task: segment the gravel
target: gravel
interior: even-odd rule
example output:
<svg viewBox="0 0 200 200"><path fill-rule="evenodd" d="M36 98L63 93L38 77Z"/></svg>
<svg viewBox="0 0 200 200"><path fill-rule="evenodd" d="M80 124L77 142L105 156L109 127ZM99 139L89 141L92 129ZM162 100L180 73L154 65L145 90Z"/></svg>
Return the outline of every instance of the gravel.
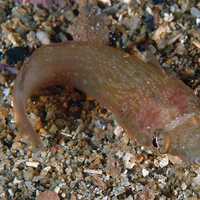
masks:
<svg viewBox="0 0 200 200"><path fill-rule="evenodd" d="M10 0L0 1L0 38L1 64L0 91L0 191L0 199L4 200L9 199L22 200L45 199L49 195L57 199L68 199L73 200L84 199L109 200L124 199L128 200L137 199L152 199L167 200L171 199L186 200L195 200L200 199L200 166L194 165L185 165L179 158L169 155L160 155L128 139L123 129L119 126L114 117L109 111L99 105L96 101L89 99L82 92L75 91L69 95L63 89L46 96L34 97L28 107L29 115L47 147L45 151L33 152L26 140L18 134L13 118L12 103L12 91L15 75L29 55L38 47L53 42L63 42L74 38L68 31L69 26L73 23L78 11L78 1L69 1L61 6L57 7L40 6L28 4L24 5ZM193 89L195 94L199 97L200 79L200 36L199 17L200 3L196 1L146 1L142 0L132 1L103 1L99 2L99 11L105 12L111 20L110 28L111 44L117 48L121 48L130 51L136 47L143 54L149 46L163 67L168 73L175 74ZM6 65L8 69L13 68L15 73L11 70L6 70Z"/></svg>

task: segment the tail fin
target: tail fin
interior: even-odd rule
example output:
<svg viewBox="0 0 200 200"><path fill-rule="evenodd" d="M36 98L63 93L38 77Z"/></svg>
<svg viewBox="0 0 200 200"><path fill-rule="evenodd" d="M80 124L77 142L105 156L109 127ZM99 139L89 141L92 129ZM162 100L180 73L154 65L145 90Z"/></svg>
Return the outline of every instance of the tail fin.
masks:
<svg viewBox="0 0 200 200"><path fill-rule="evenodd" d="M19 92L19 88L17 88L17 83L15 88L14 86L13 95L13 101L14 117L16 121L17 126L19 129L20 134L26 135L33 145L34 148L37 149L42 149L43 147L43 145L39 136L35 131L33 127L30 122L26 113L26 98L23 98L20 91Z"/></svg>

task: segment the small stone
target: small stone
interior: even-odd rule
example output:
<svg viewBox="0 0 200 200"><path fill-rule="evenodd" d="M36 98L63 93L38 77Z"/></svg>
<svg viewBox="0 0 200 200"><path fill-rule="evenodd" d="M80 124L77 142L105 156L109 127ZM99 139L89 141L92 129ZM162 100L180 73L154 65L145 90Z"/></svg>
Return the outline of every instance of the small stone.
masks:
<svg viewBox="0 0 200 200"><path fill-rule="evenodd" d="M22 183L22 180L19 180L15 177L13 181L13 183L14 185Z"/></svg>
<svg viewBox="0 0 200 200"><path fill-rule="evenodd" d="M180 11L180 10L177 4L173 4L170 8L170 11L173 13Z"/></svg>
<svg viewBox="0 0 200 200"><path fill-rule="evenodd" d="M65 199L66 197L66 193L62 193L61 196L61 197Z"/></svg>
<svg viewBox="0 0 200 200"><path fill-rule="evenodd" d="M143 177L145 177L149 175L149 171L144 168L143 170L142 168L142 173Z"/></svg>
<svg viewBox="0 0 200 200"><path fill-rule="evenodd" d="M49 132L53 134L55 134L58 130L57 126L55 124L51 124L53 125L49 128Z"/></svg>
<svg viewBox="0 0 200 200"><path fill-rule="evenodd" d="M33 168L28 168L28 169L24 171L23 176L24 174L24 179L27 181L31 181L32 180L34 176L34 172Z"/></svg>
<svg viewBox="0 0 200 200"><path fill-rule="evenodd" d="M100 129L105 130L107 126L105 122L101 120L96 120L95 123L96 128Z"/></svg>
<svg viewBox="0 0 200 200"><path fill-rule="evenodd" d="M12 197L14 196L13 190L12 189L8 189L9 196Z"/></svg>
<svg viewBox="0 0 200 200"><path fill-rule="evenodd" d="M154 16L150 14L146 14L144 20L144 21L149 32L151 32L155 30L155 21Z"/></svg>
<svg viewBox="0 0 200 200"><path fill-rule="evenodd" d="M114 131L114 133L117 137L121 136L123 132L123 128L119 126L117 126Z"/></svg>
<svg viewBox="0 0 200 200"><path fill-rule="evenodd" d="M127 169L132 169L135 165L135 160L136 162L135 157L133 154L127 152L124 156L123 158L124 164Z"/></svg>
<svg viewBox="0 0 200 200"><path fill-rule="evenodd" d="M172 13L164 13L164 21L169 22L171 22L174 18Z"/></svg>
<svg viewBox="0 0 200 200"><path fill-rule="evenodd" d="M101 175L102 174L102 170L98 170L88 169L84 169L84 173L93 174Z"/></svg>
<svg viewBox="0 0 200 200"><path fill-rule="evenodd" d="M197 8L196 7L192 7L191 10L191 14L195 17L200 18L200 10Z"/></svg>
<svg viewBox="0 0 200 200"><path fill-rule="evenodd" d="M20 47L16 47L8 49L5 53L5 55L7 59L7 63L10 65L16 64L19 61L23 61L25 58L26 57L29 55L29 51L28 48Z"/></svg>
<svg viewBox="0 0 200 200"><path fill-rule="evenodd" d="M167 156L166 156L160 160L160 166L161 168L165 167L169 164L169 160Z"/></svg>
<svg viewBox="0 0 200 200"><path fill-rule="evenodd" d="M199 26L200 24L200 18L197 18L196 21L197 26Z"/></svg>
<svg viewBox="0 0 200 200"><path fill-rule="evenodd" d="M166 156L158 157L158 158L154 160L154 165L157 167L161 167L162 168L166 167L169 163L169 159L167 155Z"/></svg>
<svg viewBox="0 0 200 200"><path fill-rule="evenodd" d="M105 182L103 181L102 177L101 177L98 175L93 175L92 178L93 183L99 187L103 190L106 190L107 187Z"/></svg>
<svg viewBox="0 0 200 200"><path fill-rule="evenodd" d="M116 156L119 158L123 158L122 157L124 153L123 152L119 150L119 151L116 152Z"/></svg>
<svg viewBox="0 0 200 200"><path fill-rule="evenodd" d="M184 190L188 189L187 188L187 186L185 182L184 181L181 185L181 189Z"/></svg>
<svg viewBox="0 0 200 200"><path fill-rule="evenodd" d="M59 192L61 188L59 185L55 187L54 191L57 193L59 193Z"/></svg>
<svg viewBox="0 0 200 200"><path fill-rule="evenodd" d="M152 0L152 1L156 6L156 4L160 4L164 3L164 0Z"/></svg>
<svg viewBox="0 0 200 200"><path fill-rule="evenodd" d="M131 0L121 0L123 3L130 4ZM108 3L109 7L111 4L110 0L109 1L109 5ZM108 0L106 0L107 2ZM105 0L104 0L104 1L105 1Z"/></svg>
<svg viewBox="0 0 200 200"><path fill-rule="evenodd" d="M4 98L9 96L10 92L10 88L4 88L3 91Z"/></svg>
<svg viewBox="0 0 200 200"><path fill-rule="evenodd" d="M31 167L36 168L38 167L40 163L39 162L27 161L26 164L27 167Z"/></svg>
<svg viewBox="0 0 200 200"><path fill-rule="evenodd" d="M32 181L25 181L25 184L29 191L35 191L35 187L33 186Z"/></svg>
<svg viewBox="0 0 200 200"><path fill-rule="evenodd" d="M42 177L43 176L46 176L51 169L51 166L48 166L44 168L41 172Z"/></svg>
<svg viewBox="0 0 200 200"><path fill-rule="evenodd" d="M193 182L192 185L195 186L200 186L200 169L196 169L198 170L195 170L197 174L197 176L193 178Z"/></svg>
<svg viewBox="0 0 200 200"><path fill-rule="evenodd" d="M37 39L43 44L46 45L50 44L50 41L49 36L46 32L42 31L37 31L36 34Z"/></svg>

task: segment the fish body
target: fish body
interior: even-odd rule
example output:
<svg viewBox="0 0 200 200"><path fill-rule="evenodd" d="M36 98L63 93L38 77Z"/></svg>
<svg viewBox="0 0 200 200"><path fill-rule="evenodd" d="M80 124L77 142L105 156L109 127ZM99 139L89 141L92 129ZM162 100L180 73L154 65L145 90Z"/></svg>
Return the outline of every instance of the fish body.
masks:
<svg viewBox="0 0 200 200"><path fill-rule="evenodd" d="M30 58L23 66L16 78L13 93L13 98L15 118L20 132L28 135L36 146L41 146L41 141L39 136L34 130L28 119L25 111L27 99L45 87L56 85L63 85L69 88L75 88L84 92L95 99L102 105L112 111L120 125L124 128L130 137L135 139L141 144L145 146L153 147L155 142L161 153L169 153L179 156L187 161L200 162L200 100L194 95L192 90L181 81L173 77L166 74L162 69L155 65L144 61L133 55L129 55L118 49L98 43L97 44L85 41L72 41L64 43L48 45L37 49Z"/></svg>

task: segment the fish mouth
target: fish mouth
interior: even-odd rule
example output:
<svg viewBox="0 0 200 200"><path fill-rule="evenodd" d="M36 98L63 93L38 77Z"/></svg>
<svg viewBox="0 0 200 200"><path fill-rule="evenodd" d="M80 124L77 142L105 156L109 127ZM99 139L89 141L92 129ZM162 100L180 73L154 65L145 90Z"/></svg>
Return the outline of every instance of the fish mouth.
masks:
<svg viewBox="0 0 200 200"><path fill-rule="evenodd" d="M158 148L159 153L164 154L168 153L179 157L186 163L191 164L195 164L199 165L200 163L200 126L196 127L188 127L188 129L183 129L183 130L179 128L172 131L168 132L162 129L155 132L153 142L154 147Z"/></svg>
<svg viewBox="0 0 200 200"><path fill-rule="evenodd" d="M160 154L171 154L177 156L187 164L189 165L194 164L200 165L200 141L199 144L199 150L197 154L195 153L195 149L193 152L193 149L187 150L184 146L181 148L180 149L174 148L174 143L173 143L171 138L170 135L160 133L160 134L157 133L155 137L153 139L153 146L157 149Z"/></svg>

